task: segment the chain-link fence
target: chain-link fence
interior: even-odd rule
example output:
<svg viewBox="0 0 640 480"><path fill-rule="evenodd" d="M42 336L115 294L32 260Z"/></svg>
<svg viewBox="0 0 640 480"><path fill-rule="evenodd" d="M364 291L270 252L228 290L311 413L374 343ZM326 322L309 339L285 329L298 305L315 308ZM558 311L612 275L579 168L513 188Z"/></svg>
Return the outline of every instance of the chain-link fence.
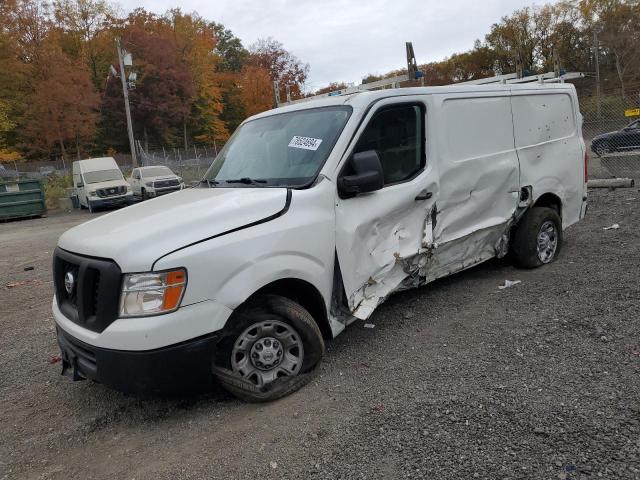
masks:
<svg viewBox="0 0 640 480"><path fill-rule="evenodd" d="M580 109L583 116L583 136L588 149L592 177L619 177L640 178L640 83L625 86L624 94L621 88L617 88L600 91L597 87L595 78L589 78L579 84Z"/></svg>
<svg viewBox="0 0 640 480"><path fill-rule="evenodd" d="M170 168L173 172L182 177L187 184L200 180L215 158L219 150L224 145L194 145L188 148L166 147L160 146L144 147L141 142L137 142L138 160L140 166L162 165ZM125 168L132 168L128 164Z"/></svg>

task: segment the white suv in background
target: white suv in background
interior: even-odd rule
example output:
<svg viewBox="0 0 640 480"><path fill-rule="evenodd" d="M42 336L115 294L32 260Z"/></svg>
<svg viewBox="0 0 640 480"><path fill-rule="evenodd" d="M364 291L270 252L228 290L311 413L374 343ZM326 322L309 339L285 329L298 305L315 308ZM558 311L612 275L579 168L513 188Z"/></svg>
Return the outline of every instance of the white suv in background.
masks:
<svg viewBox="0 0 640 480"><path fill-rule="evenodd" d="M177 176L172 170L165 166L146 166L133 169L130 180L130 182L134 195L141 197L143 200L147 198L154 197L180 190L184 187L184 183L181 177Z"/></svg>

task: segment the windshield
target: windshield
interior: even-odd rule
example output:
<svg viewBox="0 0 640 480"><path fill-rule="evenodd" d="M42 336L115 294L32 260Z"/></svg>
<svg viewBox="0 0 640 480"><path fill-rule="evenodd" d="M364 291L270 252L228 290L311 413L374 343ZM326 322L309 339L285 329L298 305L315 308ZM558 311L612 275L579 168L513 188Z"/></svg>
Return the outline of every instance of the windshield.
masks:
<svg viewBox="0 0 640 480"><path fill-rule="evenodd" d="M203 182L210 186L217 184L245 184L255 186L302 186L313 180L320 170L342 130L351 113L351 107L340 106L311 109L275 115L254 120L244 124L239 128L216 158L205 175Z"/></svg>
<svg viewBox="0 0 640 480"><path fill-rule="evenodd" d="M172 176L175 174L167 167L159 166L157 167L150 167L142 169L141 172L143 177L167 176Z"/></svg>
<svg viewBox="0 0 640 480"><path fill-rule="evenodd" d="M103 182L117 180L123 180L122 172L118 169L112 169L110 170L102 170L86 172L83 173L84 182L87 184L90 184Z"/></svg>

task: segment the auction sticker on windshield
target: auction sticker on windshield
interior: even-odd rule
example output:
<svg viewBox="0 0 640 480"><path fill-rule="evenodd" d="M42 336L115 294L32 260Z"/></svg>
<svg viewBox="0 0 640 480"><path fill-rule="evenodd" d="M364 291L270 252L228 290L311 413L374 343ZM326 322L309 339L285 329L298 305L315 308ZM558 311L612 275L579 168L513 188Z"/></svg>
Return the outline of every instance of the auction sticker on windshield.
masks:
<svg viewBox="0 0 640 480"><path fill-rule="evenodd" d="M288 145L288 147L305 149L314 151L318 149L323 139L318 139L310 137L298 136L294 136Z"/></svg>

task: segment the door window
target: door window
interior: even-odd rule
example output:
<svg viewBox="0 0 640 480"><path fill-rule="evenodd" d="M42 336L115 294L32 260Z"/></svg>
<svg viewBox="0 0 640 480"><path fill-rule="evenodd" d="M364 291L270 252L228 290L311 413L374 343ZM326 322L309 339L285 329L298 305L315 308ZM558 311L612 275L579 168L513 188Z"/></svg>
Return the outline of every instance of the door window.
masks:
<svg viewBox="0 0 640 480"><path fill-rule="evenodd" d="M358 141L353 153L375 150L378 154L383 168L385 185L401 182L410 179L425 167L424 140L424 110L422 106L416 105L403 105L384 108L377 112L368 125Z"/></svg>

